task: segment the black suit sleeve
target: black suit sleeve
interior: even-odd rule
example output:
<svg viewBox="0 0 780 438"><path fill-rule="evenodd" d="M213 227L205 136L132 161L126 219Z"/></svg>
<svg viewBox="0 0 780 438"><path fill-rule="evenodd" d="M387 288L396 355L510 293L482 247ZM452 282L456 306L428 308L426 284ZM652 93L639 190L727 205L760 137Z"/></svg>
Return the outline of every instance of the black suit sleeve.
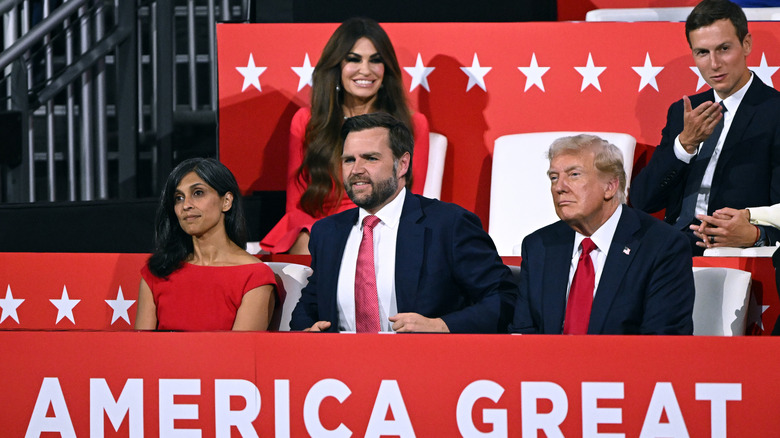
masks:
<svg viewBox="0 0 780 438"><path fill-rule="evenodd" d="M456 217L452 231L450 255L453 261L453 272L460 289L467 295L470 305L441 317L452 333L505 333L512 316L517 287L512 278L511 271L503 264L491 239L482 227L479 218L471 212L464 210Z"/></svg>
<svg viewBox="0 0 780 438"><path fill-rule="evenodd" d="M525 238L522 245L521 256L521 269L519 279L519 291L515 306L513 319L509 329L510 333L532 334L536 334L540 333L537 324L534 323L529 296L531 287L530 282L530 269L532 269L529 262L527 245L529 238Z"/></svg>
<svg viewBox="0 0 780 438"><path fill-rule="evenodd" d="M679 214L684 182L690 165L677 158L674 151L675 140L683 128L683 108L681 100L670 106L667 115L667 125L662 129L662 141L656 148L648 164L632 181L630 191L630 202L633 207L652 214L663 209L668 209L667 216L676 218Z"/></svg>
<svg viewBox="0 0 780 438"><path fill-rule="evenodd" d="M309 250L312 255L311 262L311 267L313 272L309 278L306 286L302 289L300 298L292 313L290 324L291 330L303 330L310 327L316 322L322 320L319 309L318 292L318 275L319 271L316 266L319 253L320 241L319 234L313 231L322 225L315 222L310 235ZM327 331L336 331L338 327L338 321L331 321L331 328Z"/></svg>
<svg viewBox="0 0 780 438"><path fill-rule="evenodd" d="M660 255L654 258L654 265L650 270L650 275L646 287L643 319L639 330L640 334L675 335L689 335L693 333L692 313L695 293L692 269L692 257L688 240L680 233L666 233L666 241L658 245Z"/></svg>

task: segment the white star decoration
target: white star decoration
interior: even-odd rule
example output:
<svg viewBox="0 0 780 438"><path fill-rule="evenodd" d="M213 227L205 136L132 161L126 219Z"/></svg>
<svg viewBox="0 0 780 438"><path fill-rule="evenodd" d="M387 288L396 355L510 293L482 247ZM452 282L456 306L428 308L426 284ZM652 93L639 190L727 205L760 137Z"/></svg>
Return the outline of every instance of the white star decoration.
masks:
<svg viewBox="0 0 780 438"><path fill-rule="evenodd" d="M601 91L600 84L598 78L599 75L603 73L606 67L599 67L595 66L592 58L592 54L589 52L587 63L585 67L574 67L577 72L582 75L583 78L581 88L581 92L585 90L589 85L593 85L598 91Z"/></svg>
<svg viewBox="0 0 780 438"><path fill-rule="evenodd" d="M420 53L418 52L415 67L404 67L404 69L412 78L412 80L409 92L412 92L417 86L421 86L425 89L430 92L429 83L428 85L427 77L436 67L427 67L423 64Z"/></svg>
<svg viewBox="0 0 780 438"><path fill-rule="evenodd" d="M644 65L640 67L635 66L631 68L641 77L638 91L641 91L645 86L650 85L657 91L659 91L658 85L655 77L662 71L664 67L657 67L653 66L647 51Z"/></svg>
<svg viewBox="0 0 780 438"><path fill-rule="evenodd" d="M0 324L9 316L15 320L18 325L19 323L19 319L17 313L17 309L22 303L25 299L14 299L9 283L5 297L6 298L0 299L0 308L2 308L2 314L0 317Z"/></svg>
<svg viewBox="0 0 780 438"><path fill-rule="evenodd" d="M111 324L113 325L115 321L121 317L124 320L130 325L130 322L128 313L128 309L135 303L135 300L124 300L122 289L120 285L118 292L116 300L105 300L108 305L113 309L113 312Z"/></svg>
<svg viewBox="0 0 780 438"><path fill-rule="evenodd" d="M524 91L528 91L531 87L535 85L543 92L545 91L543 83L542 77L551 67L541 67L538 65L535 53L533 53L529 67L518 67L518 69L527 77Z"/></svg>
<svg viewBox="0 0 780 438"><path fill-rule="evenodd" d="M81 301L78 299L70 299L67 292L66 286L63 287L62 297L59 299L49 299L55 307L57 307L58 311L56 323L59 323L66 316L71 322L75 324L73 313L73 308Z"/></svg>
<svg viewBox="0 0 780 438"><path fill-rule="evenodd" d="M698 92L698 90L706 84L706 82L703 78L697 66L691 66L693 67L688 67L697 75L698 79L696 87L696 91Z"/></svg>
<svg viewBox="0 0 780 438"><path fill-rule="evenodd" d="M477 54L478 53L474 53L473 61L471 67L459 67L469 78L466 91L468 91L476 84L486 92L486 86L484 80L484 76L490 71L492 67L484 67L480 66Z"/></svg>
<svg viewBox="0 0 780 438"><path fill-rule="evenodd" d="M311 65L308 53L306 53L302 67L291 67L292 70L299 76L298 91L302 89L307 85L311 87L312 85L312 76L315 68ZM259 90L259 83L258 88ZM246 81L245 84L246 87Z"/></svg>
<svg viewBox="0 0 780 438"><path fill-rule="evenodd" d="M754 72L761 80L763 82L770 87L774 87L772 77L780 68L780 66L768 66L766 59L765 53L762 52L760 66L751 68Z"/></svg>
<svg viewBox="0 0 780 438"><path fill-rule="evenodd" d="M252 53L250 53L247 65L246 67L235 67L238 71L244 78L242 89L242 93L251 85L255 87L258 91L262 91L260 84L259 77L266 69L266 67L257 67L254 62Z"/></svg>

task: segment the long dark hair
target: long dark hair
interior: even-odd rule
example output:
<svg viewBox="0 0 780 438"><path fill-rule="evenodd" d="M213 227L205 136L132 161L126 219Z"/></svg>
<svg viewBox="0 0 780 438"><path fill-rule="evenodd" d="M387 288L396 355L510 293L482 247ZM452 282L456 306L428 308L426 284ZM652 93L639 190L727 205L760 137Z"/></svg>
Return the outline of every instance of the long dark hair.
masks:
<svg viewBox="0 0 780 438"><path fill-rule="evenodd" d="M238 185L231 171L218 161L211 158L191 158L180 163L170 174L162 191L155 221L155 249L147 263L150 270L155 276L163 278L180 268L182 264L194 250L192 239L181 227L174 209L175 201L174 197L177 187L185 176L191 172L195 172L203 181L211 187L222 197L229 191L233 196L232 207L225 214L225 227L228 238L240 247L246 248L247 236L243 205Z"/></svg>
<svg viewBox="0 0 780 438"><path fill-rule="evenodd" d="M313 74L313 85L311 95L311 118L306 128L305 141L305 154L303 163L298 170L298 182L307 186L301 198L301 208L310 215L324 214L324 202L336 192L339 200L343 194L339 164L341 152L340 132L344 119L343 104L345 91L336 87L340 86L341 74L341 63L359 39L365 37L371 41L381 58L385 68L382 86L378 92L373 110L389 113L412 129L411 114L403 87L402 75L393 46L388 36L378 23L368 18L351 18L340 25L325 46ZM407 181L407 186L411 186L411 181Z"/></svg>

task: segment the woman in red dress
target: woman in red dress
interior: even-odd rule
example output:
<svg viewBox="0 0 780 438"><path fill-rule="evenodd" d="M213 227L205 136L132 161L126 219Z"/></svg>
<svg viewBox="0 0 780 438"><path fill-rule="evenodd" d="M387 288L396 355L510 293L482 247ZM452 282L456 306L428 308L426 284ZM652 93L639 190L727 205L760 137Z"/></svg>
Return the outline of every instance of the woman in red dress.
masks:
<svg viewBox="0 0 780 438"><path fill-rule="evenodd" d="M274 309L276 284L274 275L269 267L245 251L247 236L240 191L233 175L225 166L213 159L194 158L184 161L173 170L166 183L156 217L155 250L142 270L135 327L142 330L172 330L195 331L228 330L266 330Z"/></svg>
<svg viewBox="0 0 780 438"><path fill-rule="evenodd" d="M340 130L345 118L375 112L387 112L408 125L414 131L415 147L412 165L413 182L410 174L407 180L414 193L422 194L428 163L429 129L425 116L419 113L412 114L407 103L401 72L393 47L386 33L375 21L364 18L352 18L341 24L328 41L315 68L312 79L311 108L301 108L293 117L290 130L286 214L261 242L263 250L274 253L308 254L308 239L311 226L319 218L355 207L345 194L340 175Z"/></svg>

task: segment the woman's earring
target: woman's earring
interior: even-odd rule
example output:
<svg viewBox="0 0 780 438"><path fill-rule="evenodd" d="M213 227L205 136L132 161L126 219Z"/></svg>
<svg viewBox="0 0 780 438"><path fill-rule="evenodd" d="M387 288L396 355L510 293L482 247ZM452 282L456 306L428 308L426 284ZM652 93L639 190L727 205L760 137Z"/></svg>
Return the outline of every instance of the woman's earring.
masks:
<svg viewBox="0 0 780 438"><path fill-rule="evenodd" d="M340 85L337 84L335 88L336 92L339 92L340 90Z"/></svg>

